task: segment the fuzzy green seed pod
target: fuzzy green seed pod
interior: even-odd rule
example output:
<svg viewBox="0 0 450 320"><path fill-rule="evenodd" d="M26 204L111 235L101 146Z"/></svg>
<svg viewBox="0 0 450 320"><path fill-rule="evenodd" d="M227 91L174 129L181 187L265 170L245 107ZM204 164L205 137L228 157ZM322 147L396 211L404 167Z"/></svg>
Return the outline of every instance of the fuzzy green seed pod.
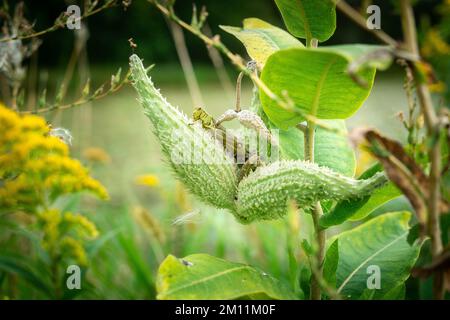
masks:
<svg viewBox="0 0 450 320"><path fill-rule="evenodd" d="M386 183L387 179L384 173L379 173L366 180L357 180L344 176L325 167L321 167L316 164L304 161L280 161L257 169L241 181L238 187L238 195L235 216L242 223L249 223L255 221L276 219L286 215L288 200L295 200L300 208L307 209L319 200L342 200L361 197L369 194Z"/></svg>
<svg viewBox="0 0 450 320"><path fill-rule="evenodd" d="M177 176L190 190L202 200L217 207L234 210L237 189L236 166L233 161L225 152L221 144L197 124L192 124L186 115L176 108L169 104L166 100L154 86L147 73L138 55L131 55L130 60L130 66L134 86L139 96L139 100L143 107L146 114L153 124L153 130L159 141L163 151Z"/></svg>

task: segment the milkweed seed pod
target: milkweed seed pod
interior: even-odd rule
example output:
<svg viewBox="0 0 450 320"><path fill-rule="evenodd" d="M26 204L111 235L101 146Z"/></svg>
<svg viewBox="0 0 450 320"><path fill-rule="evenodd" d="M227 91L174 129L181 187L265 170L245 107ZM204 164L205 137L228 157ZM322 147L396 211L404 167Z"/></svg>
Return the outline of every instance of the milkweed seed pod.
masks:
<svg viewBox="0 0 450 320"><path fill-rule="evenodd" d="M342 200L362 197L369 194L386 183L387 179L382 172L366 180L355 180L342 175L327 168L306 161L278 161L259 167L254 171L244 175L238 184L236 173L238 171L232 157L228 156L222 145L197 122L193 123L180 111L169 104L161 95L148 77L140 59L134 54L130 59L133 83L146 114L153 124L153 131L158 138L164 153L168 158L170 164L178 177L190 190L204 201L217 207L230 209L240 223L249 223L255 221L276 219L286 215L289 200L294 200L302 209L307 209L320 200Z"/></svg>
<svg viewBox="0 0 450 320"><path fill-rule="evenodd" d="M313 163L302 161L281 161L257 169L241 181L238 187L235 216L242 223L248 223L259 220L268 220L280 218L286 214L287 210L288 200L295 200L299 207L305 209L322 200L342 200L362 197L369 194L386 183L387 179L384 173L379 173L366 180L356 180L342 175L327 168L319 166Z"/></svg>
<svg viewBox="0 0 450 320"><path fill-rule="evenodd" d="M196 195L204 201L217 207L222 208L234 209L237 184L236 171L236 166L233 161L225 152L222 146L197 123L193 124L180 110L171 106L155 87L148 76L140 58L133 54L130 58L130 65L133 83L146 114L153 124L153 130L161 145L163 152L166 156L171 166L180 180Z"/></svg>

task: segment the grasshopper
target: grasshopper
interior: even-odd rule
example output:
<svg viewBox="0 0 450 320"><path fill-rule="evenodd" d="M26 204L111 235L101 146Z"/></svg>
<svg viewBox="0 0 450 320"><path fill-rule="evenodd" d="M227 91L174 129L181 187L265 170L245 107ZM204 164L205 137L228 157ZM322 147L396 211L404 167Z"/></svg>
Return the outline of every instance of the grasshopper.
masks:
<svg viewBox="0 0 450 320"><path fill-rule="evenodd" d="M239 171L238 174L238 182L257 167L263 164L256 153L250 153L248 148L243 148L244 146L243 142L237 137L226 131L224 127L216 122L214 118L202 108L199 107L194 109L192 118L194 122L199 121L204 129L211 133L215 139L222 143L225 150L232 150L232 156L235 161L242 159L244 159L244 164L238 164Z"/></svg>
<svg viewBox="0 0 450 320"><path fill-rule="evenodd" d="M226 132L226 130L222 125L223 122L229 121L236 119L244 126L257 132L269 140L272 146L276 146L277 142L273 138L270 131L266 126L261 118L255 113L249 110L241 110L241 83L245 72L241 72L238 76L236 86L236 97L235 108L226 111L217 121L203 109L199 107L193 110L193 122L200 121L204 129L210 131L216 139L223 143L223 147L227 150L233 150L233 159L245 159L244 164L239 166L238 180L240 180L257 167L263 164L259 156L255 153L251 153L245 148L243 155L242 152L243 143L236 137ZM250 61L247 65L248 69L253 72L257 72L255 61Z"/></svg>

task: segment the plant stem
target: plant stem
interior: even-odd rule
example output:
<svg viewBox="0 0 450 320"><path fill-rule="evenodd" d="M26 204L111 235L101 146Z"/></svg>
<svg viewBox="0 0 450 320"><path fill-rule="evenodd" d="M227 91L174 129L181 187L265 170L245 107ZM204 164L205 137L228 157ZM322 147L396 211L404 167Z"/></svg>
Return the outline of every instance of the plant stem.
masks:
<svg viewBox="0 0 450 320"><path fill-rule="evenodd" d="M431 162L430 177L430 195L427 203L428 211L428 234L431 239L431 251L433 259L439 256L443 249L441 237L440 216L440 210L439 206L440 202L441 154L440 146L438 142L434 142L429 151L429 157ZM434 137L439 134L439 121L434 109L430 93L426 84L422 80L415 67L413 66L416 89L422 112L424 116L427 129L428 141L435 141ZM403 30L406 48L413 54L418 55L419 51L416 26L413 9L410 0L400 0L400 5ZM435 299L443 299L444 293L443 277L440 274L436 273L433 280L433 294Z"/></svg>
<svg viewBox="0 0 450 320"><path fill-rule="evenodd" d="M63 28L67 25L60 21L56 21L53 25L43 30L29 34L23 35L18 35L10 37L7 37L0 39L0 43L2 42L6 42L18 40L24 40L39 37L62 28ZM73 22L77 22L87 18L100 12L106 9L111 8L117 5L117 2L113 0L114 1L108 1L100 7L87 11L79 17L74 19Z"/></svg>
<svg viewBox="0 0 450 320"><path fill-rule="evenodd" d="M323 211L319 201L314 206L312 213L315 235L317 244L316 249L316 255L315 257L316 261L315 266L316 270L313 272L313 276L311 282L311 287L310 296L312 300L321 300L321 288L320 281L323 276L323 264L325 255L325 251L326 231L320 227L319 221L321 216L323 215ZM307 161L314 162L314 147L315 131L316 127L313 123L309 122L307 124L307 128L304 135L305 139L305 145L304 143L305 153L305 160Z"/></svg>
<svg viewBox="0 0 450 320"><path fill-rule="evenodd" d="M185 39L182 28L178 24L167 18L166 19L167 24L172 34L175 46L182 68L188 87L191 96L192 102L194 107L202 106L204 105L203 100L198 82L196 77L191 59L187 48Z"/></svg>
<svg viewBox="0 0 450 320"><path fill-rule="evenodd" d="M397 47L398 44L396 40L391 37L381 29L371 29L367 28L366 18L362 15L356 10L344 1L342 0L335 0L337 8L344 14L363 29L372 34L376 37L382 42L388 45L392 46Z"/></svg>
<svg viewBox="0 0 450 320"><path fill-rule="evenodd" d="M283 109L303 117L307 120L324 129L346 137L347 133L341 130L330 127L328 124L312 115L304 113L298 108L294 108L292 101L288 101L286 97L275 94L258 76L256 72L253 72L247 68L242 57L230 51L220 40L219 36L208 37L199 29L187 23L179 18L170 7L168 8L160 3L156 0L146 0L156 7L162 14L176 23L181 27L194 35L204 42L208 46L210 46L216 49L229 59L232 64L240 71L247 75L259 89L263 92L282 109Z"/></svg>
<svg viewBox="0 0 450 320"><path fill-rule="evenodd" d="M321 285L323 278L323 269L325 253L325 249L326 233L325 229L322 229L319 222L323 212L320 202L317 202L314 206L312 213L313 223L316 240L315 262L311 267L313 268L310 292L310 298L313 300L321 300L322 293L321 292ZM305 160L314 163L315 159L314 153L315 151L315 134L316 126L314 122L307 121L307 126L304 135ZM307 46L313 48L318 48L318 40L313 38L307 42Z"/></svg>
<svg viewBox="0 0 450 320"><path fill-rule="evenodd" d="M222 86L227 95L230 99L233 95L234 88L231 81L224 64L222 57L216 48L210 46L206 46L211 60L215 68L217 75ZM212 37L212 32L208 24L206 23L203 28L204 32L208 37Z"/></svg>
<svg viewBox="0 0 450 320"><path fill-rule="evenodd" d="M236 112L240 112L241 110L241 89L242 79L244 75L244 73L242 72L240 72L237 79L236 84L236 97L235 110Z"/></svg>

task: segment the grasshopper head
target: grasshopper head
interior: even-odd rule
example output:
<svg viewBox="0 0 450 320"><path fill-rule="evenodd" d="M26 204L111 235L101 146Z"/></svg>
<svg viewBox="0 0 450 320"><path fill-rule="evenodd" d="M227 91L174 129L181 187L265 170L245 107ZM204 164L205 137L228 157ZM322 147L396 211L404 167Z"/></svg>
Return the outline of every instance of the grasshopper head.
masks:
<svg viewBox="0 0 450 320"><path fill-rule="evenodd" d="M194 121L197 121L202 119L202 116L204 112L202 109L203 108L198 107L194 109L192 116Z"/></svg>

